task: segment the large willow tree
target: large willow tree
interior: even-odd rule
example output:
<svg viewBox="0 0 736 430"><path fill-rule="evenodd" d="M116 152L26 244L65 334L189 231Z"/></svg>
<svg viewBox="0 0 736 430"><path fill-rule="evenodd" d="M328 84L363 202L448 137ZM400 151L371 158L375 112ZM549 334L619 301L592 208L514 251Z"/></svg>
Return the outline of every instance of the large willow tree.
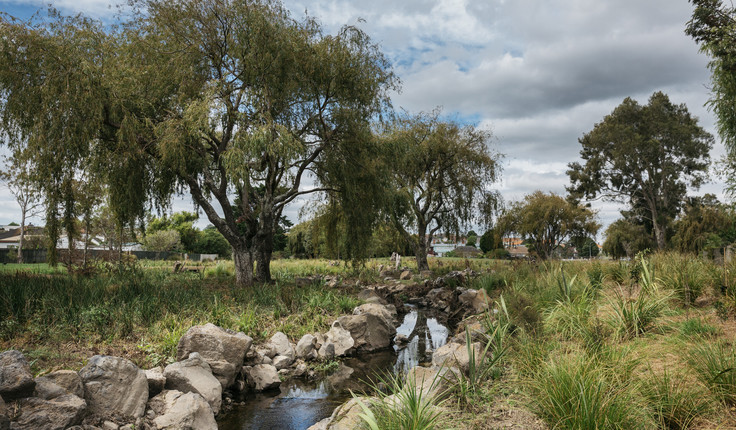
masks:
<svg viewBox="0 0 736 430"><path fill-rule="evenodd" d="M257 262L255 280L270 281L269 265L276 226L286 205L305 194L321 192L350 194L344 185L354 183L362 161L356 156L370 138L370 120L388 105L387 92L395 83L386 58L364 33L348 26L335 35L325 35L313 19L294 20L276 0L154 0L139 2L131 20L112 30L90 20L55 17L42 26L4 19L0 26L0 102L3 130L37 153L37 168L48 172L51 182L74 174L80 165L93 165L109 186L111 204L120 222L130 223L141 216L150 202L164 204L174 192L187 192L232 246L238 284L249 285L254 281L253 262ZM52 197L58 187L46 187ZM307 176L315 183L305 187Z"/></svg>

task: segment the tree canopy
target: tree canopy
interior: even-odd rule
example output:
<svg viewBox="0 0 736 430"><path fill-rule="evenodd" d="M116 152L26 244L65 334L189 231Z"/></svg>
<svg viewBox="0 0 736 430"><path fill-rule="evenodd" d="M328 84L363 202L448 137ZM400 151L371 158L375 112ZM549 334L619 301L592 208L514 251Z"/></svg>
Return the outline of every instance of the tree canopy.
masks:
<svg viewBox="0 0 736 430"><path fill-rule="evenodd" d="M387 212L394 225L414 247L419 270L428 270L427 252L433 236L439 230L459 232L466 224L475 219L488 219L500 196L490 188L500 175L499 155L489 148L491 137L490 132L470 126L462 126L454 122L441 120L437 111L430 114L408 115L399 116L385 128L381 136L385 150L384 154L391 177L391 191Z"/></svg>
<svg viewBox="0 0 736 430"><path fill-rule="evenodd" d="M671 103L668 96L658 91L651 96L647 105L643 106L628 97L589 132L579 139L582 146L580 153L583 163L570 163L568 172L572 185L567 189L574 197L592 199L600 197L629 204L631 208L638 210L637 214L651 224L656 244L660 250L666 247L666 228L674 220L684 200L688 186L697 189L706 179L710 151L714 138L697 124L697 118L691 116L685 105L676 105Z"/></svg>
<svg viewBox="0 0 736 430"><path fill-rule="evenodd" d="M370 120L388 106L387 92L396 84L387 60L366 34L354 27L344 27L335 35L326 35L313 19L294 20L276 0L188 0L176 2L150 0L135 2L138 10L130 21L112 29L89 19L55 17L42 25L4 20L0 25L0 102L3 132L18 136L35 155L37 166L53 179L46 187L51 207L63 200L64 178L72 177L82 164L93 165L109 187L111 207L121 223L141 218L149 204L165 205L173 191L185 189L233 248L237 281L244 286L253 282L253 260L258 260L256 278L270 280L269 266L276 227L286 204L307 193L339 191L350 175L361 173L355 155L370 137ZM312 176L315 187L302 186L306 175Z"/></svg>
<svg viewBox="0 0 736 430"><path fill-rule="evenodd" d="M596 215L589 209L567 200L553 193L546 194L540 190L528 195L521 201L513 202L498 222L505 231L514 231L530 241L532 250L542 259L548 259L558 247L574 236L595 235L600 227L596 220Z"/></svg>

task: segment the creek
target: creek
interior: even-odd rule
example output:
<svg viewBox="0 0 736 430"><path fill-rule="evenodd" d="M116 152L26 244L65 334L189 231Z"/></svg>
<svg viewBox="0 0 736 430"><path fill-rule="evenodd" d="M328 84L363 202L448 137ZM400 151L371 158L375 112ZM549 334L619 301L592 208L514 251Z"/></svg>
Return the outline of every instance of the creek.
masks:
<svg viewBox="0 0 736 430"><path fill-rule="evenodd" d="M335 408L351 398L351 391L355 393L370 392L372 383L390 373L397 375L402 374L414 367L431 361L432 352L447 342L449 330L435 318L428 317L425 311L412 305L405 305L405 313L402 323L397 329L397 333L407 337L408 342L402 347L395 346L390 350L359 354L342 360L337 369L332 373L312 381L301 378L295 378L281 384L280 389L269 392L248 394L236 400L238 404L218 419L218 428L224 430L304 430L322 419L330 416Z"/></svg>

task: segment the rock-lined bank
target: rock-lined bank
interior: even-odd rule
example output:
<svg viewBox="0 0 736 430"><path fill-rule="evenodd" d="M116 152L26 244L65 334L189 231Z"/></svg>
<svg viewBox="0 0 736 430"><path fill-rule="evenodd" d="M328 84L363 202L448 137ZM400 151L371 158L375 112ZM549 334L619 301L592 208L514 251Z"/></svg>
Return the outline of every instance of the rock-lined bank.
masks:
<svg viewBox="0 0 736 430"><path fill-rule="evenodd" d="M327 333L307 334L294 343L283 333L277 333L263 345L253 345L252 339L243 333L226 330L211 324L193 327L180 339L177 350L177 362L165 367L143 370L124 358L107 356L93 356L79 372L58 371L34 379L25 358L19 351L6 351L0 355L0 429L165 429L217 429L215 416L229 405L239 393L277 389L284 379L311 374L307 362L377 351L390 347L395 336L398 317L396 307L385 300L394 301L385 289L374 288L367 292L367 303L356 308L352 314L338 318ZM446 296L458 298L468 291L431 286L455 291ZM332 428L341 420L333 420L322 425ZM411 300L426 300L427 296L411 296ZM460 301L449 298L457 306L463 306ZM436 308L448 305L447 298Z"/></svg>

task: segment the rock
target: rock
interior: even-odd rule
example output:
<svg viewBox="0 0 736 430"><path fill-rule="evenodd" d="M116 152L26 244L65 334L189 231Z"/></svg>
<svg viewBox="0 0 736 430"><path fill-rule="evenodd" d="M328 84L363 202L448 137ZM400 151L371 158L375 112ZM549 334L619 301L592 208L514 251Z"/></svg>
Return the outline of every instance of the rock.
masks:
<svg viewBox="0 0 736 430"><path fill-rule="evenodd" d="M218 429L214 414L208 402L199 394L190 392L184 393L174 390L165 390L151 399L149 403L149 407L157 416L152 419L155 429L188 430L214 430Z"/></svg>
<svg viewBox="0 0 736 430"><path fill-rule="evenodd" d="M370 314L378 316L384 320L388 326L395 326L398 318L396 307L392 305L385 305L373 303L366 303L355 308L352 315L365 315Z"/></svg>
<svg viewBox="0 0 736 430"><path fill-rule="evenodd" d="M334 322L330 330L326 333L326 337L319 351L320 358L328 358L344 356L352 352L355 342L349 330L346 330L338 320Z"/></svg>
<svg viewBox="0 0 736 430"><path fill-rule="evenodd" d="M262 359L260 363L257 364L273 364L273 359L268 357L269 356L262 356Z"/></svg>
<svg viewBox="0 0 736 430"><path fill-rule="evenodd" d="M117 424L111 421L104 421L102 425L102 430L119 430L120 426Z"/></svg>
<svg viewBox="0 0 736 430"><path fill-rule="evenodd" d="M301 363L298 363L294 370L293 375L293 376L298 377L300 377L306 374L308 370L308 366L303 362L299 362Z"/></svg>
<svg viewBox="0 0 736 430"><path fill-rule="evenodd" d="M317 343L317 339L314 335L310 334L306 334L298 341L295 352L297 358L304 359L313 359L317 358L317 353L316 349Z"/></svg>
<svg viewBox="0 0 736 430"><path fill-rule="evenodd" d="M282 355L277 355L273 360L273 366L278 370L287 369L291 364L294 360Z"/></svg>
<svg viewBox="0 0 736 430"><path fill-rule="evenodd" d="M360 400L364 405L368 406L371 402L373 398L367 398L354 398L336 408L329 420L330 421L324 420L314 426L311 427L307 430L316 430L320 429L333 430L351 430L363 427L363 419L359 416L363 413L363 410L358 402ZM315 427L324 421L323 427Z"/></svg>
<svg viewBox="0 0 736 430"><path fill-rule="evenodd" d="M46 400L51 400L66 394L70 394L63 388L53 382L49 379L45 377L39 377L35 379L36 384L34 390L33 397L40 398Z"/></svg>
<svg viewBox="0 0 736 430"><path fill-rule="evenodd" d="M451 307L455 302L455 295L454 291L448 288L441 287L439 288L435 288L429 291L426 296L427 305L431 307L436 309L445 310Z"/></svg>
<svg viewBox="0 0 736 430"><path fill-rule="evenodd" d="M429 368L417 366L407 372L406 380L412 383L404 385L405 389L412 387L425 399L434 398L438 400L447 396L457 383L457 378L459 371L455 368L441 367L443 368Z"/></svg>
<svg viewBox="0 0 736 430"><path fill-rule="evenodd" d="M209 323L202 326L195 326L189 329L179 342L177 348L177 360L181 361L189 356L193 352L197 352L209 365L214 376L220 381L223 390L232 385L248 351L252 344L252 339L243 333L224 329L213 324Z"/></svg>
<svg viewBox="0 0 736 430"><path fill-rule="evenodd" d="M6 401L8 401L32 395L35 385L35 381L30 371L30 367L22 352L15 350L8 350L0 354L0 396Z"/></svg>
<svg viewBox="0 0 736 430"><path fill-rule="evenodd" d="M20 415L16 418L13 429L24 430L62 430L81 423L84 416L87 403L82 399L72 394L64 394L53 399L49 400L34 397L26 398L20 401Z"/></svg>
<svg viewBox="0 0 736 430"><path fill-rule="evenodd" d="M406 271L401 272L399 279L402 280L411 280L412 278L412 273L408 270L404 270Z"/></svg>
<svg viewBox="0 0 736 430"><path fill-rule="evenodd" d="M164 369L160 366L151 369L145 370L145 374L147 379L149 390L149 397L153 397L162 392L165 386L166 382L166 378L164 375Z"/></svg>
<svg viewBox="0 0 736 430"><path fill-rule="evenodd" d="M222 385L212 373L210 366L198 353L192 352L188 359L168 365L163 372L166 379L165 389L176 390L186 393L191 392L200 394L209 404L215 414L219 412L222 401Z"/></svg>
<svg viewBox="0 0 736 430"><path fill-rule="evenodd" d="M9 430L10 426L10 422L7 413L6 406L4 401L1 396L0 399L0 430Z"/></svg>
<svg viewBox="0 0 736 430"><path fill-rule="evenodd" d="M101 416L107 416L117 414L127 418L135 418L142 417L145 410L145 406L148 399L148 383L144 372L127 359L117 357L96 355L91 358L86 366L78 372L84 385L85 397L89 411Z"/></svg>
<svg viewBox="0 0 736 430"><path fill-rule="evenodd" d="M266 344L256 348L257 353L263 357L267 357L271 359L277 355L277 352L272 344Z"/></svg>
<svg viewBox="0 0 736 430"><path fill-rule="evenodd" d="M296 354L288 338L285 334L281 332L276 332L272 337L269 342L276 354L287 357L293 361L296 357Z"/></svg>
<svg viewBox="0 0 736 430"><path fill-rule="evenodd" d="M402 334L397 334L394 338L394 343L398 346L404 346L409 343L409 341L408 337Z"/></svg>
<svg viewBox="0 0 736 430"><path fill-rule="evenodd" d="M456 343L449 343L435 350L432 357L432 367L458 367L462 372L467 373L469 368L470 359L467 345ZM481 355L482 351L480 342L472 343L475 359L477 365L480 365L483 359Z"/></svg>
<svg viewBox="0 0 736 430"><path fill-rule="evenodd" d="M425 279L428 279L432 277L432 273L431 270L421 270L420 272L420 276Z"/></svg>
<svg viewBox="0 0 736 430"><path fill-rule="evenodd" d="M385 317L376 315L371 313L366 314L346 316L338 318L337 322L345 329L349 331L351 336L354 341L354 346L357 350L366 351L373 351L390 347L392 338L396 332L394 325L389 323ZM362 305L365 306L381 306L379 305Z"/></svg>
<svg viewBox="0 0 736 430"><path fill-rule="evenodd" d="M81 398L84 398L84 385L78 373L70 370L58 370L43 376L47 379L61 387L71 394L73 394Z"/></svg>
<svg viewBox="0 0 736 430"><path fill-rule="evenodd" d="M244 369L247 381L257 391L263 391L280 387L281 382L277 370L274 366L266 364L256 365L257 366L247 367Z"/></svg>
<svg viewBox="0 0 736 430"><path fill-rule="evenodd" d="M458 301L473 314L478 314L488 310L489 308L490 299L485 290L476 290L470 289L465 291L458 296Z"/></svg>

